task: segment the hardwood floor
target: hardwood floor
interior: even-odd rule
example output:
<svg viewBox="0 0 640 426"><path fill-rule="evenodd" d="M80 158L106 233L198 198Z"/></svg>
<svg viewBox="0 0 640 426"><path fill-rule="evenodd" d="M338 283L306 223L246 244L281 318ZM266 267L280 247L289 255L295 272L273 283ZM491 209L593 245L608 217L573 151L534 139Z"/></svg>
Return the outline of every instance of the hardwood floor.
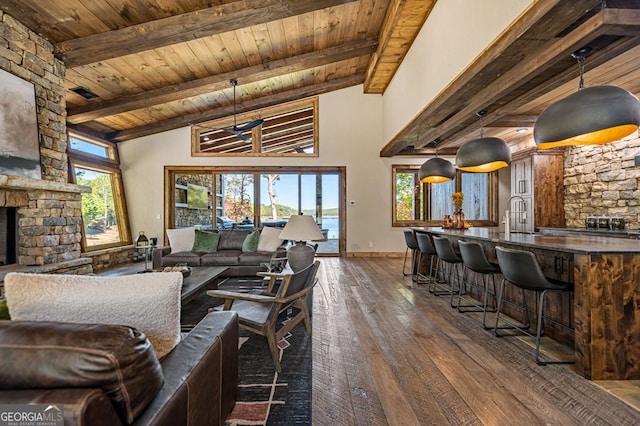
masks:
<svg viewBox="0 0 640 426"><path fill-rule="evenodd" d="M402 258L321 258L322 265L318 274L320 281L314 292L313 383L313 425L320 425L526 425L640 424L640 412L630 404L640 402L638 382L591 382L579 376L567 365L538 366L533 359L532 349L520 339L511 337L499 338L481 328L481 318L475 313L460 313L449 307L448 298L432 296L424 286L412 286L410 277L402 278Z"/></svg>

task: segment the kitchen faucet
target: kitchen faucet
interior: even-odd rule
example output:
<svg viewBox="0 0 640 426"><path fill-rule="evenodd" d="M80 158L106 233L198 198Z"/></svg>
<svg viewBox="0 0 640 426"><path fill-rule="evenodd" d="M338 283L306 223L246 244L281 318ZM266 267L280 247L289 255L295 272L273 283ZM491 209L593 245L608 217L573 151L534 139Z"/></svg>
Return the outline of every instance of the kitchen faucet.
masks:
<svg viewBox="0 0 640 426"><path fill-rule="evenodd" d="M508 200L503 222L505 225L505 233L508 236L511 230L510 221L511 217L509 216L514 212L522 214L521 219L522 219L521 223L525 223L527 219L526 216L526 202L522 196L518 195L512 195ZM510 211L511 202L515 199L519 199L524 207L525 206L524 210L515 210L511 212Z"/></svg>

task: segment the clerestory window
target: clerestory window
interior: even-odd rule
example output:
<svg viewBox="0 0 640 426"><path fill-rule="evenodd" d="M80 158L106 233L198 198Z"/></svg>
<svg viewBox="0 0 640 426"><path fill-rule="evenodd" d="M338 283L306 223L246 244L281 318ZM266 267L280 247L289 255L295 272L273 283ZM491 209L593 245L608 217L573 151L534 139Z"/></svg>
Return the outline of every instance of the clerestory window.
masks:
<svg viewBox="0 0 640 426"><path fill-rule="evenodd" d="M318 150L318 103L317 98L313 98L280 105L225 118L192 125L192 156L318 156ZM249 124L263 119L262 123L246 130L235 130L246 128Z"/></svg>

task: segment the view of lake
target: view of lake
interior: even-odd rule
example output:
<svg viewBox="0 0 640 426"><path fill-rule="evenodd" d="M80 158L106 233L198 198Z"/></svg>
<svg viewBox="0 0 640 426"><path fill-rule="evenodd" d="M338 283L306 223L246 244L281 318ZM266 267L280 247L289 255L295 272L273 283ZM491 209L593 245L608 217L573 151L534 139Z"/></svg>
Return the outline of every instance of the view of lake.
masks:
<svg viewBox="0 0 640 426"><path fill-rule="evenodd" d="M322 229L328 229L328 239L338 239L339 235L339 218L336 216L325 216L322 220Z"/></svg>

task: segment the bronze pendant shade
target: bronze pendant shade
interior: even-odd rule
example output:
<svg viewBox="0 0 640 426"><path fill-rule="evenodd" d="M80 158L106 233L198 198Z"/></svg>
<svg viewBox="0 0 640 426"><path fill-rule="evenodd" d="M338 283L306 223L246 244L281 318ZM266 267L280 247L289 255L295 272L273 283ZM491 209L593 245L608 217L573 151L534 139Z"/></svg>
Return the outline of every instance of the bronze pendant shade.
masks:
<svg viewBox="0 0 640 426"><path fill-rule="evenodd" d="M420 167L418 175L421 182L426 183L441 183L453 180L456 175L456 170L452 163L446 160L436 157L428 160Z"/></svg>
<svg viewBox="0 0 640 426"><path fill-rule="evenodd" d="M640 102L637 97L626 90L615 86L594 86L582 89L547 107L538 118L534 126L534 140L538 147L544 149L572 145L581 145L604 144L621 139L637 130L640 125Z"/></svg>
<svg viewBox="0 0 640 426"><path fill-rule="evenodd" d="M511 152L507 144L504 140L493 137L480 137L482 138L472 140L466 143L459 148L456 155L456 167L462 171L484 173L494 171L509 165L511 161Z"/></svg>

